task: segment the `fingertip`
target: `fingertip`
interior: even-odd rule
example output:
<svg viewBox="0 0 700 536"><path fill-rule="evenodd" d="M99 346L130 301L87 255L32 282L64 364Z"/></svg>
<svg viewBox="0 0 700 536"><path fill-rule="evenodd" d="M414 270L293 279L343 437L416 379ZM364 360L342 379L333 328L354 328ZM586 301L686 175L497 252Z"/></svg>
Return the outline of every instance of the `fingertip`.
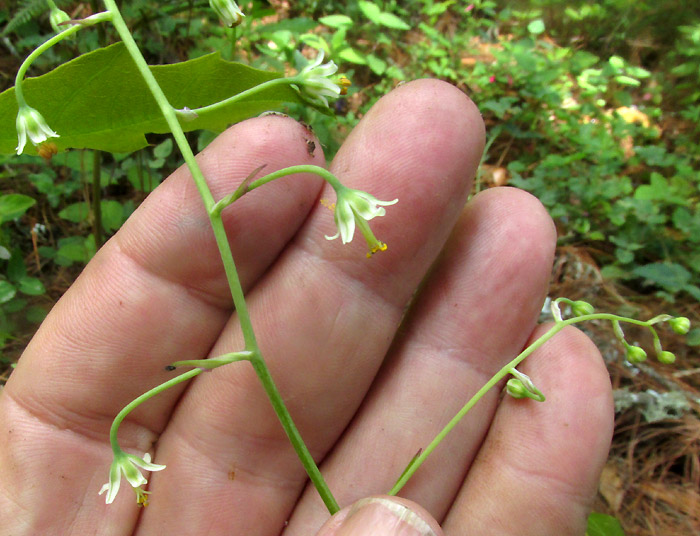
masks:
<svg viewBox="0 0 700 536"><path fill-rule="evenodd" d="M364 498L341 510L325 523L316 536L363 536L370 534L377 536L442 536L443 533L436 520L421 506L409 500L397 497L383 496L374 496Z"/></svg>

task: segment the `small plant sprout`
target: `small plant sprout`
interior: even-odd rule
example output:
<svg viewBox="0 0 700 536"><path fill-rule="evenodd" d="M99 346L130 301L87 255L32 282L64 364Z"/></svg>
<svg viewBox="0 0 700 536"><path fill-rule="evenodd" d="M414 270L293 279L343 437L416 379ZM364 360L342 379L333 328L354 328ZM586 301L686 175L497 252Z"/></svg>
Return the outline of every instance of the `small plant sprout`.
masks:
<svg viewBox="0 0 700 536"><path fill-rule="evenodd" d="M165 469L166 465L160 465L151 463L150 453L146 453L143 458L126 453L120 449L115 452L109 475L109 482L103 486L99 492L100 495L106 492L106 503L111 504L114 500L120 488L122 473L137 494L137 503L141 506L147 506L148 502L147 493L142 487L148 482L139 469L140 468L150 471L159 471Z"/></svg>
<svg viewBox="0 0 700 536"><path fill-rule="evenodd" d="M217 14L223 24L229 27L233 27L237 26L241 23L244 16L245 16L237 4L234 0L208 0L211 7Z"/></svg>
<svg viewBox="0 0 700 536"><path fill-rule="evenodd" d="M50 128L44 118L36 109L25 104L20 106L16 121L16 126L18 137L18 145L16 149L18 155L22 153L26 144L27 138L36 146L41 144L51 137L59 137L59 135Z"/></svg>
<svg viewBox="0 0 700 536"><path fill-rule="evenodd" d="M338 69L337 65L332 61L322 64L324 57L324 53L321 49L317 54L316 58L300 71L298 75L294 78L296 82L295 86L302 96L317 105L321 104L325 107L328 107L328 101L326 97L337 98L342 92L341 87L329 78L336 73ZM341 77L341 83L346 84L342 81Z"/></svg>

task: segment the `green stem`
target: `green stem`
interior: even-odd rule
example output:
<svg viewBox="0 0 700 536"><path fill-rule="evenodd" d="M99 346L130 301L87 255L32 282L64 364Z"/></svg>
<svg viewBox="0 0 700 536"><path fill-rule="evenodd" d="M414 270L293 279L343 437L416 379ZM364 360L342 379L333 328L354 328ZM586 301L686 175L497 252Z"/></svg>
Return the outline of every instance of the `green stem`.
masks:
<svg viewBox="0 0 700 536"><path fill-rule="evenodd" d="M229 285L235 309L238 315L245 343L245 349L253 354L250 360L271 401L273 407L289 439L300 458L309 476L331 513L335 513L339 509L304 442L294 424L274 383L260 352L253 330L245 299L221 216L221 210L214 210L215 203L212 194L181 128L175 111L155 79L142 55L116 5L114 0L104 0L105 5L112 16L112 21L117 32L122 40L160 108L165 119L184 158L206 208L220 253Z"/></svg>
<svg viewBox="0 0 700 536"><path fill-rule="evenodd" d="M224 106L231 104L249 97L261 91L277 85L285 85L300 82L295 78L277 78L263 83L236 94L228 98L213 104L194 109L175 109L176 114L186 121L191 119L197 114L214 111Z"/></svg>
<svg viewBox="0 0 700 536"><path fill-rule="evenodd" d="M156 395L176 385L186 381L194 377L203 372L202 369L197 368L182 374L148 391L137 398L124 407L115 418L111 426L110 433L110 442L114 453L116 454L122 451L117 438L118 429L122 422L128 414L141 404Z"/></svg>
<svg viewBox="0 0 700 536"><path fill-rule="evenodd" d="M92 189L92 200L91 198L93 217L93 232L96 248L100 248L102 244L103 239L101 209L101 152L98 150L93 150Z"/></svg>
<svg viewBox="0 0 700 536"><path fill-rule="evenodd" d="M272 181L289 175L301 173L312 173L318 175L329 183L337 192L339 188L345 188L336 177L326 169L319 166L311 165L295 165L271 173L249 183L238 189L232 194L223 198L214 205L213 212L221 214L222 210L230 205L245 194Z"/></svg>
<svg viewBox="0 0 700 536"><path fill-rule="evenodd" d="M102 12L93 15L78 22L52 37L38 47L24 60L17 73L15 81L15 94L19 107L26 105L22 87L22 83L26 72L36 58L51 47L64 39L77 32L84 27L93 25L111 19L111 14L108 12Z"/></svg>
<svg viewBox="0 0 700 536"><path fill-rule="evenodd" d="M320 472L311 454L303 441L289 413L262 357L259 355L250 360L256 373L261 381L273 408L310 479L313 483L330 514L335 514L340 508Z"/></svg>
<svg viewBox="0 0 700 536"><path fill-rule="evenodd" d="M641 321L606 313L595 313L572 318L558 322L510 362L504 366L488 381L476 393L459 411L420 454L411 461L396 483L388 493L388 495L396 495L430 454L453 429L469 411L489 390L497 384L527 357L549 340L565 327L580 322L592 320L609 320L614 323L621 321L642 326L649 327L651 321Z"/></svg>

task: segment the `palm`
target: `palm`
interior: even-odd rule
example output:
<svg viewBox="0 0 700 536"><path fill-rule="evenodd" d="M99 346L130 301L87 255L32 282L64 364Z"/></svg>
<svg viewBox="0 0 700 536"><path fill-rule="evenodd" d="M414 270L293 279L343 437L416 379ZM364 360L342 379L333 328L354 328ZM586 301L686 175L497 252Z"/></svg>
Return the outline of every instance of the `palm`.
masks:
<svg viewBox="0 0 700 536"><path fill-rule="evenodd" d="M301 432L341 506L370 494L386 492L418 449L427 444L472 393L527 342L546 291L554 241L554 228L540 205L528 195L510 188L487 191L462 210L483 145L483 127L475 107L457 90L439 82L423 81L404 86L382 100L355 130L331 166L345 184L400 202L372 227L390 248L366 260L360 237L347 246L323 238L334 233L332 214L319 203L323 183L311 175L283 179L245 196L226 212L225 220L261 350ZM106 480L112 456L107 435L113 417L130 400L173 375L163 369L170 362L241 350L242 342L219 257L197 192L184 167L168 179L100 252L52 312L27 349L0 400L0 510L9 534L301 534L311 534L328 518L280 426L251 367L245 362L225 366L157 397L136 410L119 430L122 447L140 455L150 450L167 469L149 476L150 506L138 509L128 485L108 507L97 493ZM524 367L548 396L547 404L509 400L498 405L498 392L491 392L439 448L402 492L442 520L447 534L575 534L580 531L609 439L612 415L608 378L596 350L574 329L545 346ZM198 157L216 198L231 192L250 170L264 163L268 172L290 164L322 162L320 151L309 155L306 129L289 119L266 117L243 123L221 136ZM405 318L405 308L442 249L442 254Z"/></svg>

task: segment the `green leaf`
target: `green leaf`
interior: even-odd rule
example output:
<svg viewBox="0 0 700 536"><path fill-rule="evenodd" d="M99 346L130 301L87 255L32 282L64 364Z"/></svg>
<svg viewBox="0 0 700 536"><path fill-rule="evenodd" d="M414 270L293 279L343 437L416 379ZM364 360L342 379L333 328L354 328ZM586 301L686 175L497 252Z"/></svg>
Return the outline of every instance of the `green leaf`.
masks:
<svg viewBox="0 0 700 536"><path fill-rule="evenodd" d="M534 35L539 35L545 31L545 24L541 19L537 19L530 22L527 27L528 31Z"/></svg>
<svg viewBox="0 0 700 536"><path fill-rule="evenodd" d="M41 76L25 80L23 87L28 104L39 110L49 125L61 137L52 139L60 150L72 148L92 148L110 152L129 153L148 145L144 133L164 133L170 131L157 105L123 44L119 43L81 56ZM242 64L222 60L217 52L182 63L150 67L172 106L179 109L186 107L193 109L215 103L267 81L280 78L281 74L254 69ZM302 103L298 93L286 84L265 90L245 99L199 115L195 120L181 122L184 131L203 129L221 131L229 125L278 107L284 102ZM14 87L0 94L0 153L13 154L17 143L15 122L18 109ZM25 151L36 155L36 148L29 144Z"/></svg>
<svg viewBox="0 0 700 536"><path fill-rule="evenodd" d="M613 265L608 265L601 268L601 275L606 279L612 279L610 280L619 279L625 279L629 277L629 272L625 270L620 267Z"/></svg>
<svg viewBox="0 0 700 536"><path fill-rule="evenodd" d="M172 138L168 138L158 145L153 148L153 153L156 158L160 158L164 159L168 157L172 153L173 147L173 142Z"/></svg>
<svg viewBox="0 0 700 536"><path fill-rule="evenodd" d="M319 50L323 50L326 54L330 54L330 49L327 43L323 37L319 35L313 34L304 34L299 37L299 41L315 49Z"/></svg>
<svg viewBox="0 0 700 536"><path fill-rule="evenodd" d="M74 262L86 263L91 257L91 252L87 245L87 239L78 236L59 239L55 261L62 266L69 266Z"/></svg>
<svg viewBox="0 0 700 536"><path fill-rule="evenodd" d="M641 82L637 79L622 75L617 75L619 76L615 76L615 80L619 83L623 85L627 85L637 87L641 85Z"/></svg>
<svg viewBox="0 0 700 536"><path fill-rule="evenodd" d="M368 66L373 72L379 76L383 75L386 70L387 66L386 62L381 59L373 54L369 54L366 58Z"/></svg>
<svg viewBox="0 0 700 536"><path fill-rule="evenodd" d="M4 223L20 217L31 207L36 203L36 200L28 196L20 194L7 194L0 196L0 223Z"/></svg>
<svg viewBox="0 0 700 536"><path fill-rule="evenodd" d="M27 295L33 295L31 296L41 295L46 292L45 288L42 282L37 278L26 276L19 283L19 290L23 293Z"/></svg>
<svg viewBox="0 0 700 536"><path fill-rule="evenodd" d="M589 515L586 533L586 536L626 536L617 518L609 515L594 512Z"/></svg>
<svg viewBox="0 0 700 536"><path fill-rule="evenodd" d="M319 22L324 25L332 28L351 27L353 23L352 19L345 15L337 14L319 18Z"/></svg>
<svg viewBox="0 0 700 536"><path fill-rule="evenodd" d="M39 324L44 320L48 313L43 307L39 306L32 306L27 309L25 316L28 321L32 323Z"/></svg>
<svg viewBox="0 0 700 536"><path fill-rule="evenodd" d="M17 284L21 279L27 275L27 270L23 252L20 248L15 248L12 252L6 267L5 274L10 281Z"/></svg>
<svg viewBox="0 0 700 536"><path fill-rule="evenodd" d="M90 208L87 202L83 201L81 202L74 203L67 206L59 212L58 216L74 223L81 223L87 219L90 212Z"/></svg>
<svg viewBox="0 0 700 536"><path fill-rule="evenodd" d="M382 12L380 8L375 4L371 2L364 0L360 0L358 3L359 6L364 15L373 22L379 24L379 17Z"/></svg>
<svg viewBox="0 0 700 536"><path fill-rule="evenodd" d="M355 49L351 47L347 47L337 53L337 57L347 62L356 64L365 65L367 62L364 56L359 52Z"/></svg>
<svg viewBox="0 0 700 536"><path fill-rule="evenodd" d="M686 343L690 346L700 346L700 328L694 328L689 331L686 337Z"/></svg>
<svg viewBox="0 0 700 536"><path fill-rule="evenodd" d="M685 289L683 288L691 282L691 274L683 266L673 263L664 263L658 262L636 267L632 270L633 274L661 287L669 292L675 293Z"/></svg>
<svg viewBox="0 0 700 536"><path fill-rule="evenodd" d="M102 224L103 228L109 231L113 231L119 229L125 220L123 206L118 201L112 200L105 200L101 202L101 208Z"/></svg>
<svg viewBox="0 0 700 536"><path fill-rule="evenodd" d="M377 20L378 24L382 25L391 29L406 30L410 29L410 26L401 19L395 15L385 12L383 12L378 15Z"/></svg>
<svg viewBox="0 0 700 536"><path fill-rule="evenodd" d="M624 68L625 64L624 60L622 57L618 56L611 56L608 61L611 66L616 69L620 70Z"/></svg>
<svg viewBox="0 0 700 536"><path fill-rule="evenodd" d="M15 297L15 298L4 304L3 305L2 311L6 313L15 313L20 311L26 307L28 303L26 299L22 298Z"/></svg>
<svg viewBox="0 0 700 536"><path fill-rule="evenodd" d="M16 290L14 286L9 282L4 280L0 280L0 304L6 303L12 299L16 295Z"/></svg>

